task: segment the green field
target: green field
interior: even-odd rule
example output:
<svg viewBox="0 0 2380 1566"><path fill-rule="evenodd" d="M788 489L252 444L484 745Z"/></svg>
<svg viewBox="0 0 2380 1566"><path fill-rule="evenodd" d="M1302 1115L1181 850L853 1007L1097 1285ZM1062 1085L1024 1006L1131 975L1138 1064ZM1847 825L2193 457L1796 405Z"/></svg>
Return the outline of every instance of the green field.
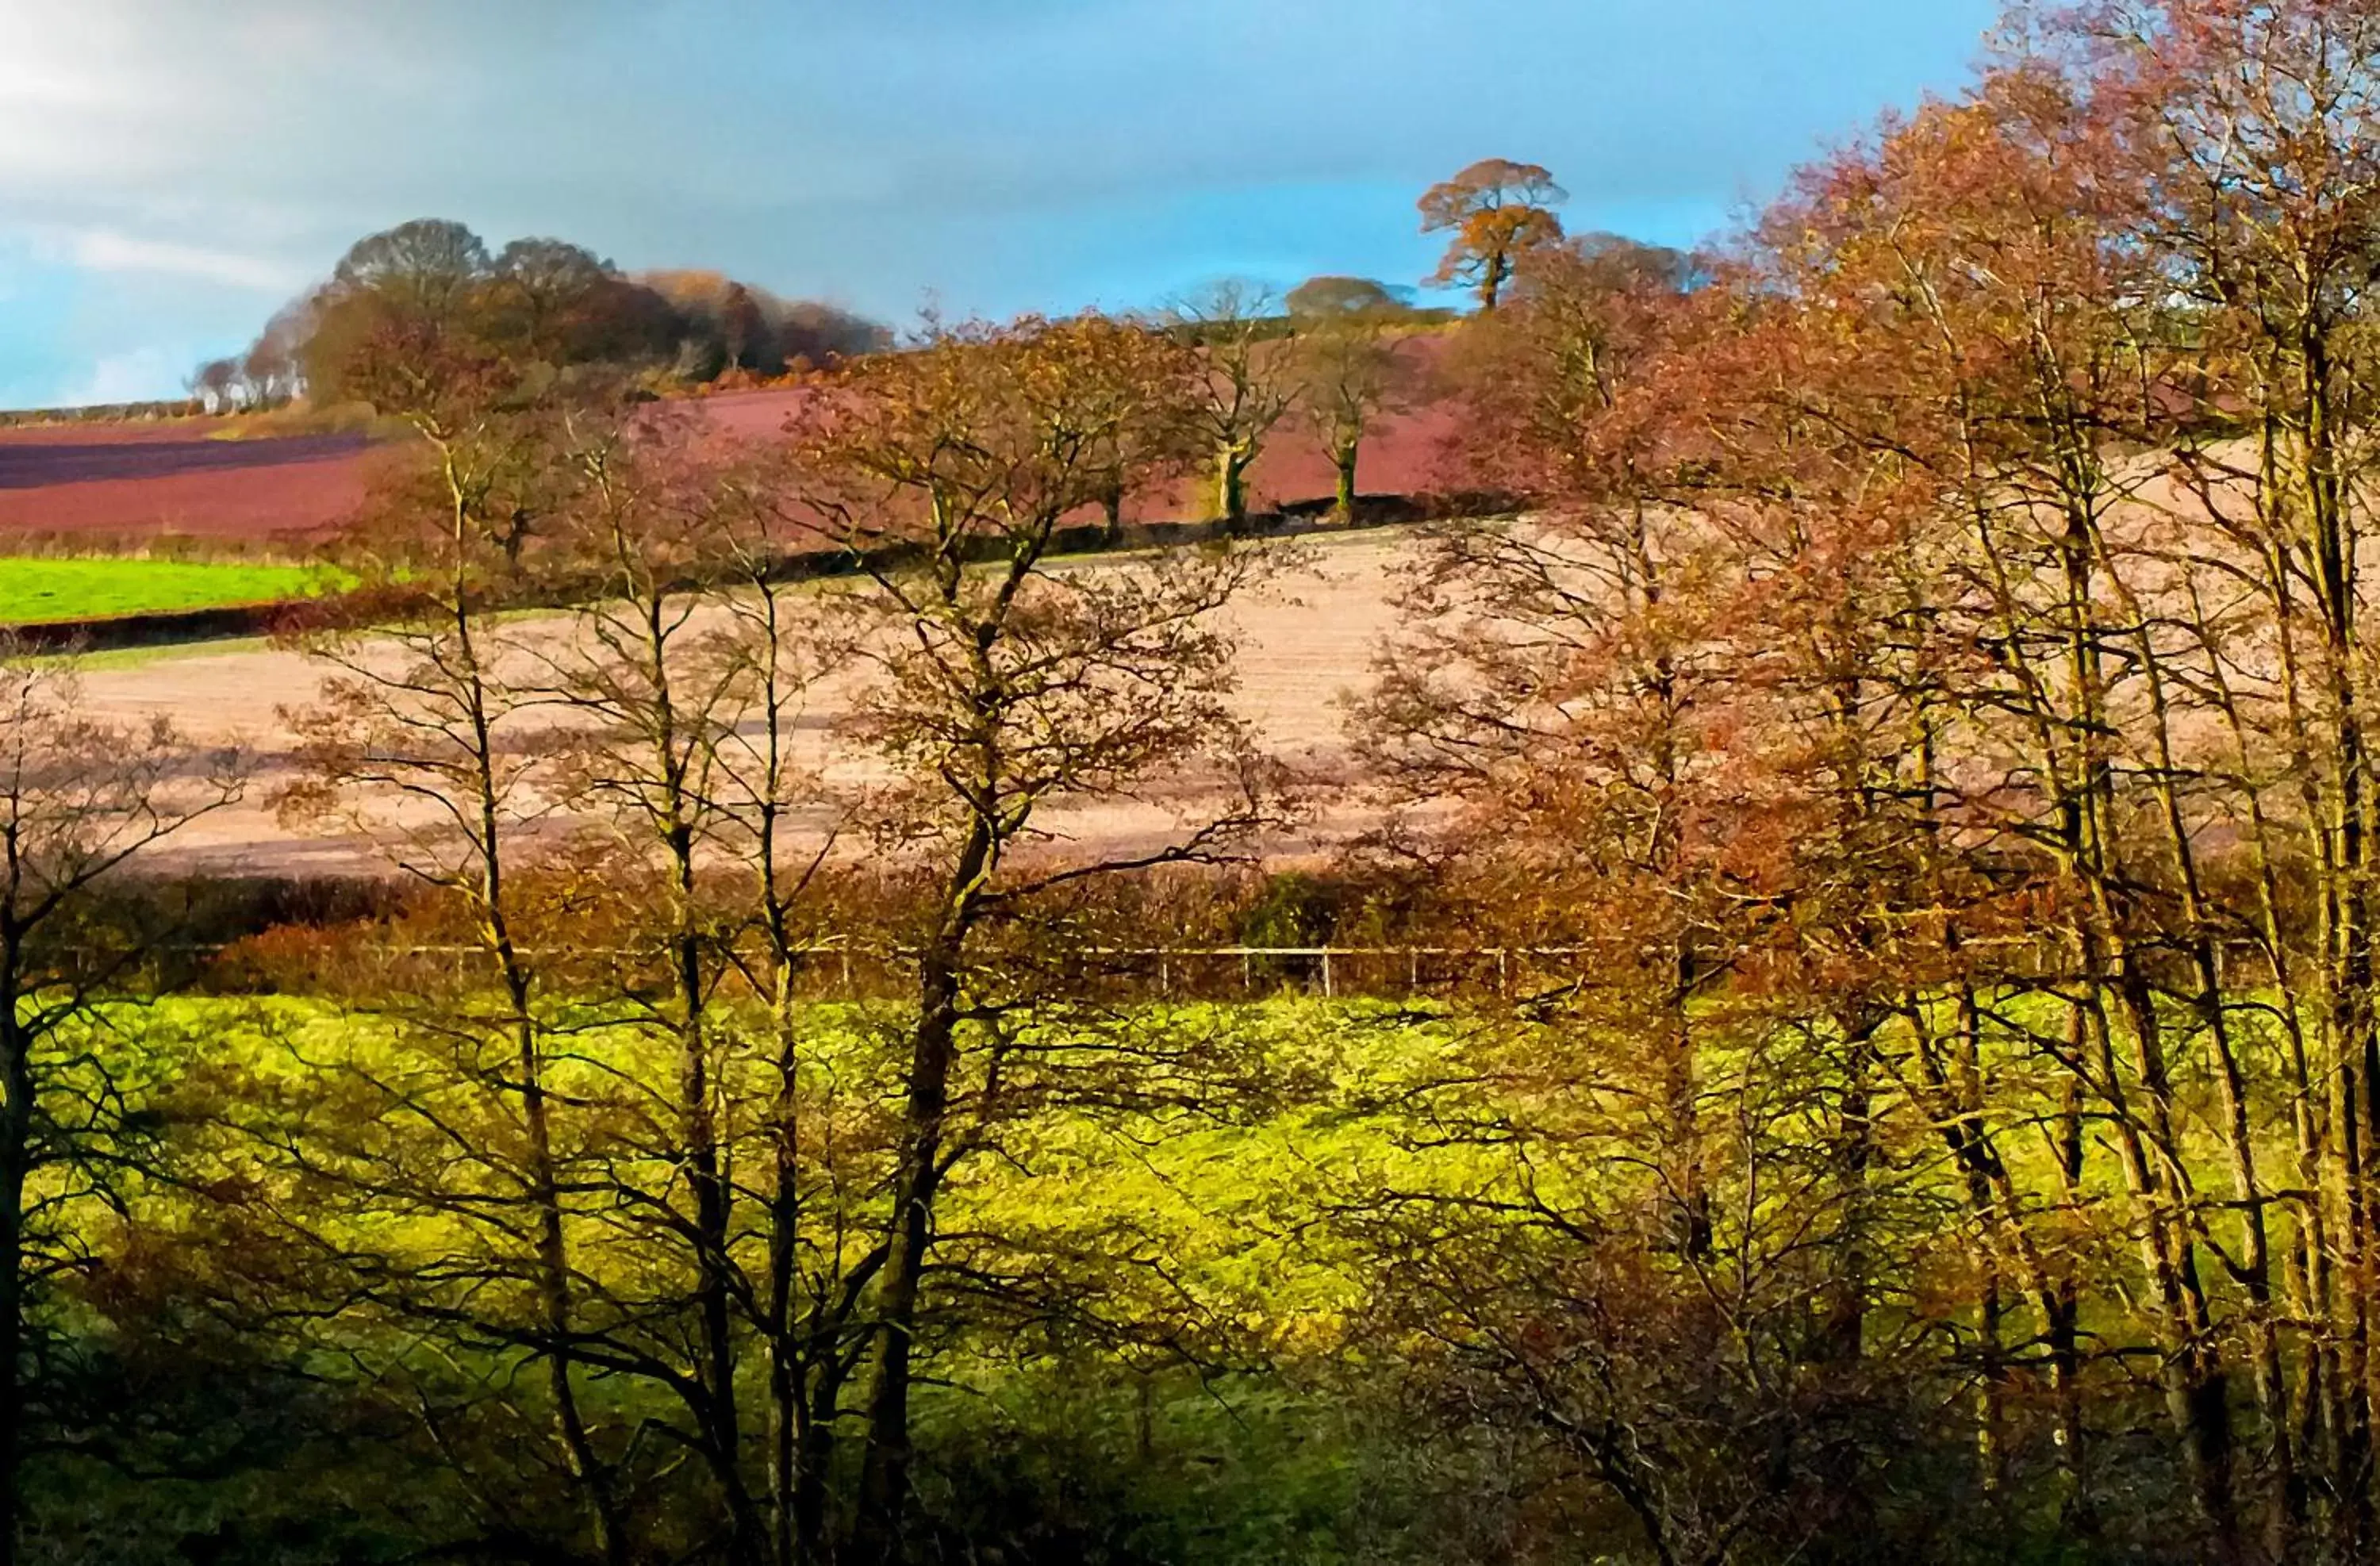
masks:
<svg viewBox="0 0 2380 1566"><path fill-rule="evenodd" d="M0 557L0 624L28 625L284 601L315 595L324 589L328 579L319 568L299 565L209 563L129 558L68 558Z"/></svg>

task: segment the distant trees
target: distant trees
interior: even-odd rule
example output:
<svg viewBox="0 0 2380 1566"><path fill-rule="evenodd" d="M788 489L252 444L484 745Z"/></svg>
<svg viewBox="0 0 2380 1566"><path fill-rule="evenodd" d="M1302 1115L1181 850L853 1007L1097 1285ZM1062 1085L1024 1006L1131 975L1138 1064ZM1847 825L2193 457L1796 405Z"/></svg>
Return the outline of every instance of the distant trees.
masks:
<svg viewBox="0 0 2380 1566"><path fill-rule="evenodd" d="M399 315L443 322L456 317L476 300L475 297L493 270L486 244L466 225L453 220L418 219L356 241L335 265L330 285L336 294L367 295Z"/></svg>
<svg viewBox="0 0 2380 1566"><path fill-rule="evenodd" d="M186 383L190 391L212 412L225 411L240 405L244 389L239 362L232 358L225 358L206 361L191 373Z"/></svg>
<svg viewBox="0 0 2380 1566"><path fill-rule="evenodd" d="M632 360L652 349L656 322L652 311L638 312L638 303L610 266L581 247L552 238L531 238L510 241L487 269L484 329L528 358L556 365L600 359Z"/></svg>
<svg viewBox="0 0 2380 1566"><path fill-rule="evenodd" d="M200 366L189 381L193 392L215 408L274 407L303 393L330 403L351 395L346 370L369 341L392 330L468 335L514 358L560 370L601 367L625 373L706 383L734 370L764 377L889 346L883 328L832 306L783 299L714 273L668 272L630 278L581 246L549 237L517 238L493 253L471 229L449 220L422 219L358 240L341 260L327 283L279 311L244 358Z"/></svg>
<svg viewBox="0 0 2380 1566"><path fill-rule="evenodd" d="M1484 311L1495 310L1522 257L1530 250L1558 242L1564 232L1554 210L1567 196L1547 169L1537 165L1490 158L1475 164L1426 191L1418 203L1424 233L1451 233L1449 247L1430 283L1470 287Z"/></svg>
<svg viewBox="0 0 2380 1566"><path fill-rule="evenodd" d="M683 380L708 381L733 370L772 376L796 365L825 366L839 358L889 347L891 335L880 326L830 306L802 301L789 301L712 271L663 271L638 274L634 285L650 291L668 307L674 323L674 370Z"/></svg>
<svg viewBox="0 0 2380 1566"><path fill-rule="evenodd" d="M1288 291L1281 303L1292 317L1308 321L1319 321L1347 315L1393 314L1408 308L1397 291L1370 278L1319 274Z"/></svg>

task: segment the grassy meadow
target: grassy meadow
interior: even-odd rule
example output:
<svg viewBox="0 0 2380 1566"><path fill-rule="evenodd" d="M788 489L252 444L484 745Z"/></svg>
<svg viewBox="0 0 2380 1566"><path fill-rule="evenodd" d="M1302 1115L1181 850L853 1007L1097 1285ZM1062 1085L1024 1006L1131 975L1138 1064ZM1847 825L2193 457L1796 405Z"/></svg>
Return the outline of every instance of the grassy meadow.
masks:
<svg viewBox="0 0 2380 1566"><path fill-rule="evenodd" d="M1381 1221L1403 1201L1438 1202L1451 1255L1505 1227L1517 1257L1536 1254L1531 1213L1591 1212L1637 1183L1638 1171L1589 1151L1627 1084L1556 1093L1515 1062L1553 1037L1501 1009L1288 995L1260 1001L1077 1009L1017 1032L1048 1058L1015 1080L1038 1109L988 1128L944 1190L936 1242L962 1309L929 1319L917 1426L920 1501L953 1538L1004 1539L1026 1560L1355 1562L1485 1558L1504 1530L1551 1525L1625 1535L1614 1517L1547 1523L1528 1439L1416 1427L1382 1391L1443 1350L1427 1319L1380 1314ZM382 1430L365 1472L349 1458L222 1478L125 1486L104 1464L69 1456L40 1465L36 1512L85 1519L111 1560L169 1562L192 1536L226 1536L252 1552L287 1528L345 1560L416 1559L472 1507L410 1425L407 1399L440 1406L452 1440L495 1439L473 1423L518 1401L535 1357L494 1329L435 1346L419 1332L425 1309L500 1323L518 1307L518 1222L504 1208L522 1133L497 1002L466 992L356 1002L297 995L179 996L94 1014L59 1108L112 1098L156 1147L104 1196L65 1178L45 1193L95 1236L126 1214L124 1250L103 1238L88 1281L94 1357L129 1388L193 1400L182 1439L249 1442L285 1416L293 1450L328 1451L310 1426ZM574 1263L603 1340L635 1347L689 1277L659 1207L683 1191L662 1111L677 1041L635 1002L553 999L543 1016ZM905 1011L879 1002L813 1002L796 1017L808 1194L804 1268L828 1287L883 1224L881 1116L897 1093ZM767 1013L740 1003L722 1014L721 1100L731 1162L759 1182L774 1086ZM1764 1091L1735 1051L1760 1025L1709 1011L1711 1089L1769 1135L1799 1140L1804 1108L1753 1103ZM669 1423L670 1394L634 1373L588 1378L590 1416L611 1432ZM1912 1144L1898 1200L1928 1208L1949 1196L1949 1176ZM1796 1220L1768 1191L1722 1181L1751 1230ZM1505 1115L1580 1149L1577 1158L1518 1155L1497 1127ZM169 1323L156 1342L119 1342L103 1318L119 1314ZM261 1288L230 1350L207 1317ZM185 1350L211 1341L217 1368L180 1386ZM1117 1055L1125 1074L1103 1086L1078 1074L1099 1053ZM1959 1264L1917 1245L1912 1281ZM258 1385L221 1368L252 1352ZM761 1236L747 1232L743 1266L759 1272ZM676 1494L658 1459L654 1506ZM218 1303L183 1317L178 1298ZM303 1386L273 1393L293 1365Z"/></svg>
<svg viewBox="0 0 2380 1566"><path fill-rule="evenodd" d="M282 602L315 596L329 589L334 580L321 569L307 565L115 557L57 557L0 556L0 624L30 625Z"/></svg>
<svg viewBox="0 0 2380 1566"><path fill-rule="evenodd" d="M1066 1027L1129 1030L1135 1049L1243 1087L1203 1105L1034 1116L953 1172L942 1242L965 1268L1029 1281L1031 1305L937 1330L918 1420L936 1515L990 1536L1029 1513L1038 1528L1087 1530L1066 1547L1118 1560L1365 1560L1353 1517L1396 1535L1422 1502L1410 1468L1426 1456L1363 1409L1340 1405L1315 1370L1365 1362L1363 1263L1313 1227L1334 1196L1380 1184L1490 1189L1506 1161L1492 1149L1414 1147L1385 1105L1445 1074L1463 1049L1467 1025L1437 1009L1287 997L1242 1004L1152 1007ZM186 1273L150 1274L154 1247L103 1243L87 1283L93 1357L146 1396L191 1398L242 1442L265 1425L396 1421L370 1464L138 1486L73 1455L42 1465L37 1509L86 1525L85 1547L122 1561L173 1560L192 1536L226 1536L250 1548L285 1530L355 1560L413 1559L467 1504L409 1453L401 1388L436 1389L460 1427L476 1399L499 1403L528 1362L491 1338L462 1361L425 1344L413 1322L360 1290L300 1300L308 1251L373 1256L390 1277L461 1279L455 1307L504 1317L504 1229L475 1206L504 1189L495 1165L519 1135L502 1097L467 1085L477 1070L502 1074L503 1043L472 1025L469 998L368 1011L311 998L188 996L109 1009L91 1019L77 1083L60 1102L114 1096L161 1139L152 1169L100 1195L64 1176L46 1195L78 1211L82 1228L179 1234L200 1259ZM564 1003L552 1012L557 1151L586 1183L571 1200L571 1242L590 1296L636 1302L679 1285L614 1193L671 1188L668 1162L635 1155L640 1085L669 1081L671 1042L620 1013ZM248 1347L308 1367L287 1410L256 1387L176 1385L177 1344L118 1342L102 1318L140 1294L237 1297L249 1279L269 1279L288 1313ZM803 1015L806 1101L862 1144L899 1050L899 1008L821 1002ZM822 1127L813 1248L860 1247L880 1198L871 1153L855 1153L842 1196ZM632 1377L597 1378L589 1404L609 1429L668 1416L668 1394ZM441 1196L419 1200L386 1196L399 1171L437 1169ZM731 1124L767 1090L734 1066L722 1086ZM402 1503L375 1492L404 1472ZM199 1340L215 1329L177 1318Z"/></svg>

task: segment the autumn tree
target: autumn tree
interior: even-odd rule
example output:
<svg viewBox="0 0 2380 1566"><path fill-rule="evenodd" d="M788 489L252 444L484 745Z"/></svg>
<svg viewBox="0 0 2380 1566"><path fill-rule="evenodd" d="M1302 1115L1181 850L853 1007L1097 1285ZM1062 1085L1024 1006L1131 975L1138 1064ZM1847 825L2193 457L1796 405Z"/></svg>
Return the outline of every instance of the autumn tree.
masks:
<svg viewBox="0 0 2380 1566"><path fill-rule="evenodd" d="M1536 165L1490 158L1475 164L1426 191L1418 203L1424 233L1451 233L1450 248L1428 282L1440 285L1464 285L1475 292L1484 311L1495 310L1523 255L1562 238L1562 226L1553 209L1567 198L1548 170Z"/></svg>
<svg viewBox="0 0 2380 1566"><path fill-rule="evenodd" d="M798 1264L822 1233L859 1220L856 1199L811 1210L834 1171L802 1146L818 1067L792 993L811 918L800 892L820 863L790 842L791 813L806 803L831 808L789 755L803 694L832 655L817 613L777 581L765 504L753 481L691 421L648 415L629 420L574 419L564 452L576 480L557 544L597 590L537 676L564 717L552 787L598 827L615 867L606 897L620 949L576 968L583 992L613 998L631 1048L621 1076L636 1085L603 1178L621 1196L606 1226L664 1282L629 1315L667 1324L634 1341L679 1396L727 1517L726 1558L740 1562L814 1559L824 1531L823 1493L842 1379L856 1357L858 1292L871 1263L835 1255L826 1287L800 1299ZM769 1493L754 1493L744 1365L756 1328L769 1366ZM771 1000L770 1028L741 1023L728 999L747 978Z"/></svg>
<svg viewBox="0 0 2380 1566"><path fill-rule="evenodd" d="M1275 300L1264 287L1232 279L1214 285L1174 306L1171 321L1177 334L1199 352L1203 367L1202 385L1196 403L1195 424L1213 456L1212 514L1236 531L1245 524L1248 504L1248 475L1272 431L1296 407L1300 390L1294 358L1295 322L1277 315Z"/></svg>
<svg viewBox="0 0 2380 1566"><path fill-rule="evenodd" d="M43 1408L32 1371L51 1359L42 1343L63 1285L94 1264L93 1212L116 1203L149 1163L143 1149L155 1135L135 1088L87 1038L109 1003L133 991L148 948L164 930L106 917L95 904L143 856L240 795L243 779L236 756L194 747L162 720L141 729L90 716L72 667L0 644L0 1562L19 1560L25 1459L62 1410Z"/></svg>
<svg viewBox="0 0 2380 1566"><path fill-rule="evenodd" d="M351 614L303 630L302 644L327 670L317 701L293 713L302 771L282 798L291 818L350 825L382 845L400 872L454 904L488 985L399 1021L421 1051L401 1073L353 1060L343 1074L370 1101L358 1122L299 1117L324 1143L299 1155L322 1173L329 1210L455 1211L464 1217L446 1258L365 1258L364 1273L389 1284L375 1298L399 1319L461 1320L541 1377L542 1409L521 1414L526 1428L541 1428L588 1534L607 1561L629 1559L619 1453L589 1414L583 1347L589 1292L570 1194L571 1145L557 1123L553 1029L522 926L534 904L531 831L552 806L538 787L531 724L545 701L500 618L518 590L529 516L541 514L556 491L566 409L523 385L515 368L425 324L374 339L351 375L415 431L417 467L395 478L374 528L353 537L346 558L376 590ZM474 1156L459 1163L439 1156L439 1126L474 1124ZM392 1149L375 1141L387 1126L427 1135ZM260 1126L266 1146L292 1141L287 1125Z"/></svg>
<svg viewBox="0 0 2380 1566"><path fill-rule="evenodd" d="M1249 581L1251 557L1230 548L1159 554L1099 569L1063 567L1050 557L1063 518L1099 499L1126 407L1110 383L1103 323L1089 320L950 330L913 353L859 362L791 431L802 501L864 564L864 578L844 600L866 673L855 736L880 755L897 783L877 831L917 864L934 890L917 928L886 1253L874 1290L876 1329L851 1559L897 1559L910 1482L912 1389L920 1369L919 1329L934 1295L940 1198L954 1170L985 1148L1012 1107L1053 1091L1052 1062L1036 1064L1029 1009L1055 999L1023 967L992 955L1045 895L1088 880L1216 856L1262 817L1231 747L1229 642L1209 618ZM1214 769L1224 805L1133 854L1035 855L1068 803L1122 803L1199 767Z"/></svg>
<svg viewBox="0 0 2380 1566"><path fill-rule="evenodd" d="M1293 291L1287 300L1291 315L1301 322L1299 410L1329 453L1336 474L1337 515L1352 520L1356 511L1358 466L1363 442L1380 417L1398 407L1412 376L1398 354L1399 329L1406 310L1382 286L1359 280L1317 278Z"/></svg>

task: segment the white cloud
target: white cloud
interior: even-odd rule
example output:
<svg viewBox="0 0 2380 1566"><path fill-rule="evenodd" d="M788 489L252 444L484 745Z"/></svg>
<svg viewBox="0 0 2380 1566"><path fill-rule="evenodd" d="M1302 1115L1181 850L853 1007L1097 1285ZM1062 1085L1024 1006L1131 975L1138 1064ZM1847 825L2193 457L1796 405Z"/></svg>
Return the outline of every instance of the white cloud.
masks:
<svg viewBox="0 0 2380 1566"><path fill-rule="evenodd" d="M50 406L71 407L150 400L176 395L184 379L172 356L164 348L147 347L99 358L82 379L61 389L50 402Z"/></svg>
<svg viewBox="0 0 2380 1566"><path fill-rule="evenodd" d="M87 270L109 273L149 273L180 276L275 295L293 293L306 283L306 270L274 259L203 247L140 237L108 230L92 230L71 235L65 248L75 264Z"/></svg>

